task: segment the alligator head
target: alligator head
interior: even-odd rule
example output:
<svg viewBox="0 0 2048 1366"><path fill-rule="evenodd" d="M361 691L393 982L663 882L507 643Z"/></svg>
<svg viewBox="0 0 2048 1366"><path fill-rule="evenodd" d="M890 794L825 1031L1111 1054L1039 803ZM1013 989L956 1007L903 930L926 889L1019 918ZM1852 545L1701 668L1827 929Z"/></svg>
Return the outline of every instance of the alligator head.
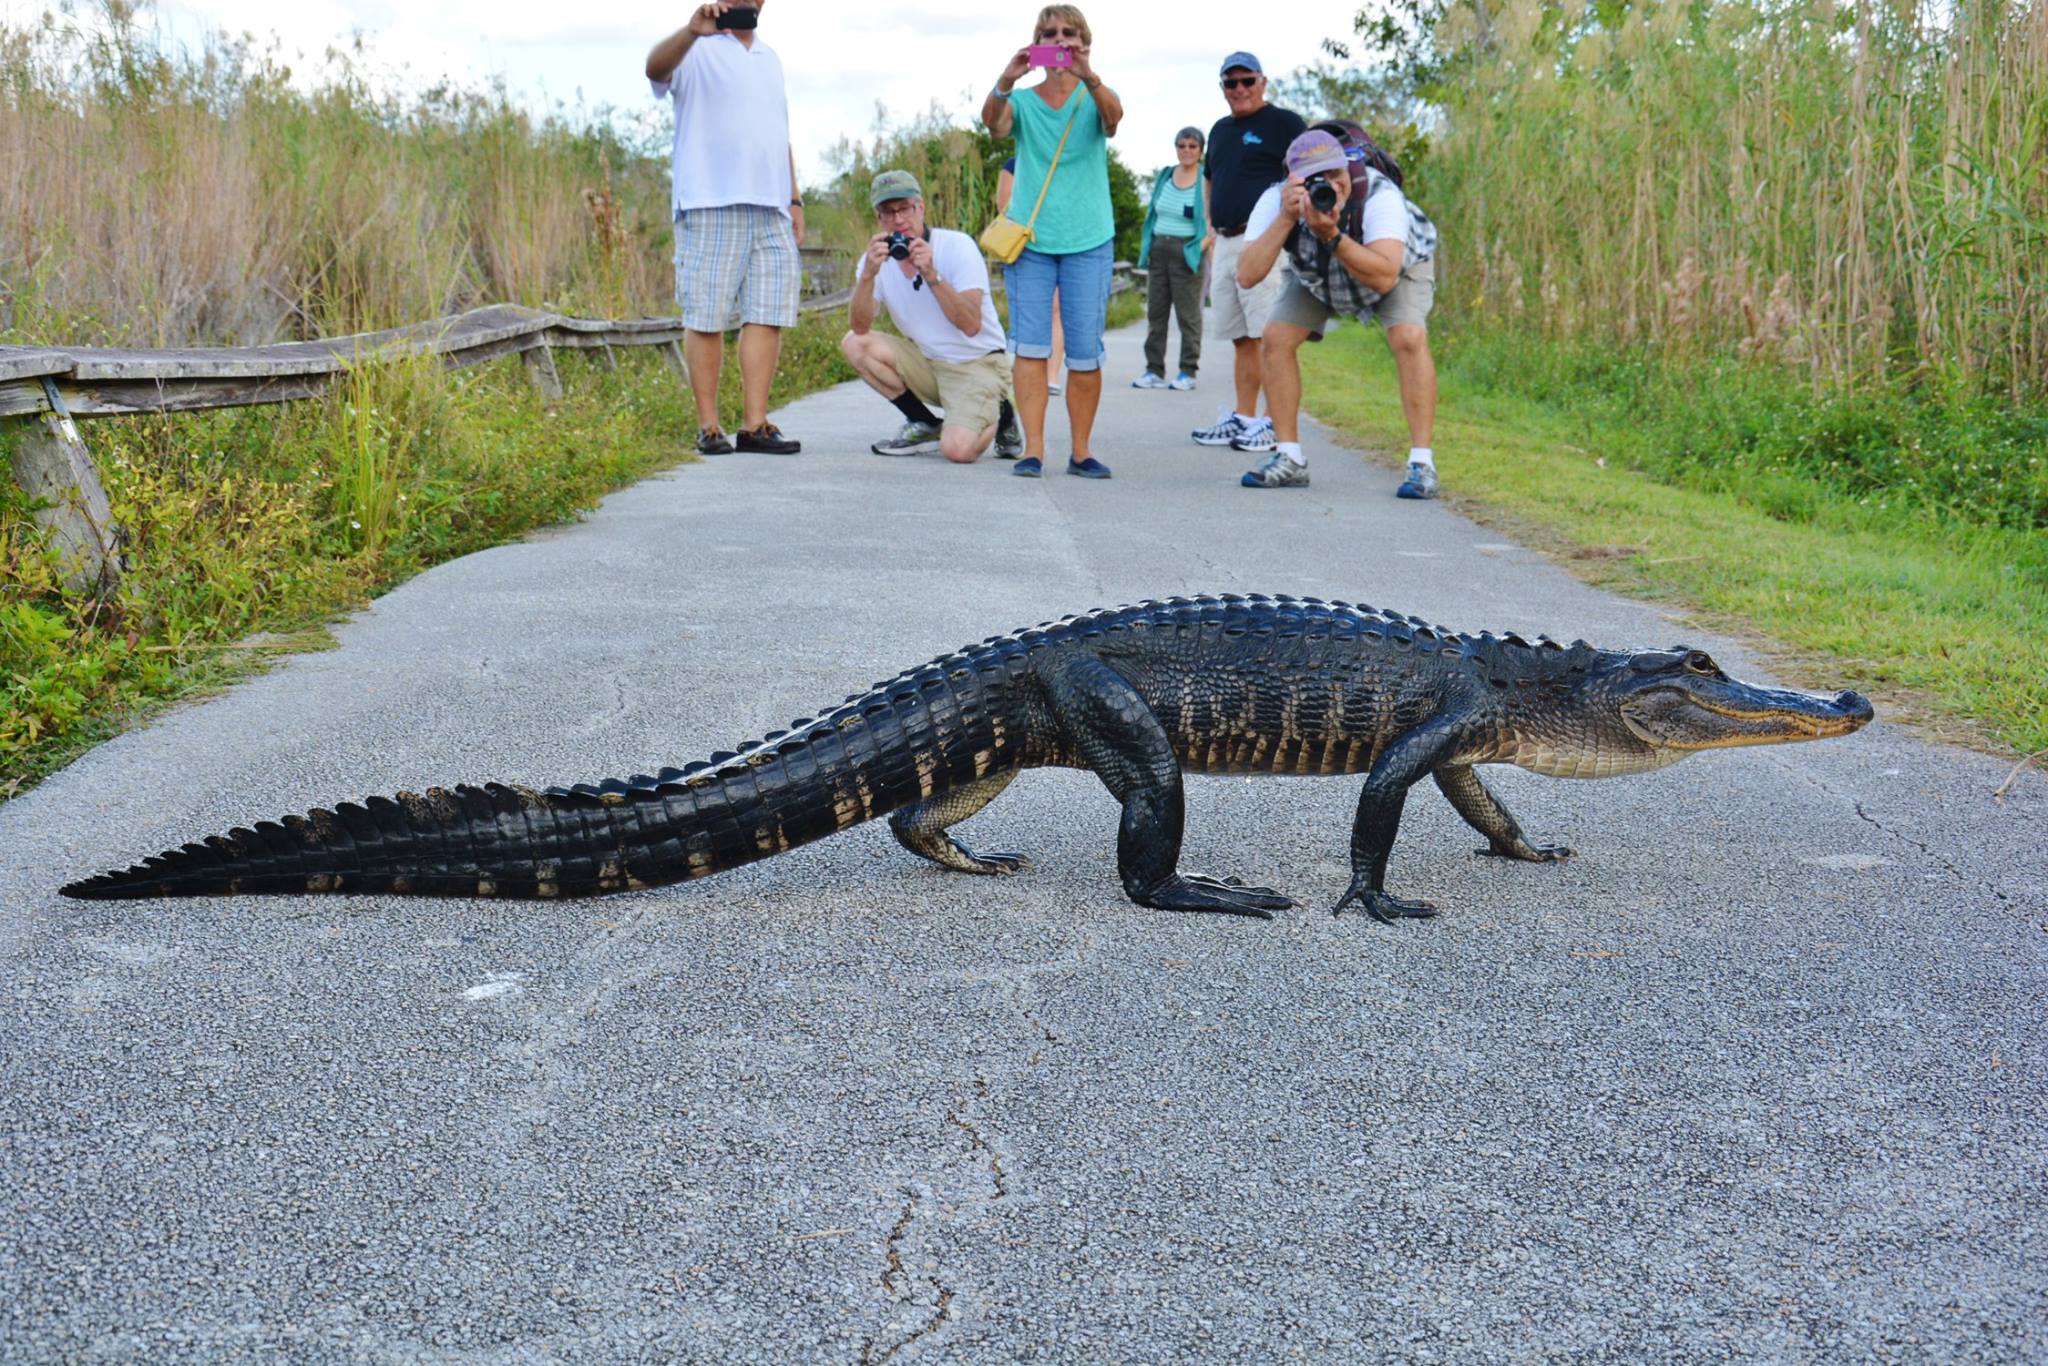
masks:
<svg viewBox="0 0 2048 1366"><path fill-rule="evenodd" d="M1570 687L1564 706L1557 694L1539 691L1521 704L1511 728L1517 740L1513 763L1552 776L1601 777L1659 769L1700 750L1824 739L1853 733L1874 718L1870 701L1850 690L1829 696L1761 687L1730 678L1706 652L1681 646L1671 649L1607 654Z"/></svg>

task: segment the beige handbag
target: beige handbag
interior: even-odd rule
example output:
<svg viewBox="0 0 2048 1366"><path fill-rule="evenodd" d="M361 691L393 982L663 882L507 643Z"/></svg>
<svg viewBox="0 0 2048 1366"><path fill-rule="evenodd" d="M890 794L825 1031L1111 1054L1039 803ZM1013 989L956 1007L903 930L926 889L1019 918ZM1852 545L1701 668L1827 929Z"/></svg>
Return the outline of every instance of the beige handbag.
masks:
<svg viewBox="0 0 2048 1366"><path fill-rule="evenodd" d="M1076 89L1070 97L1074 104L1029 220L1020 224L1005 214L992 221L979 236L979 245L992 258L1004 265L1015 263L1035 236L1034 226L1078 111L1082 90Z"/></svg>

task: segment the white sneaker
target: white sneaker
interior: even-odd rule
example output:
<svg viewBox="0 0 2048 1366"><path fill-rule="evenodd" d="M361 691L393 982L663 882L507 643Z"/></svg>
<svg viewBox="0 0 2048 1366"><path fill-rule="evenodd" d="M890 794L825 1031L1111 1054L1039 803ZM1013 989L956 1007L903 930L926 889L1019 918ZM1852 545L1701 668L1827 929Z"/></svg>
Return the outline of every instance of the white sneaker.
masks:
<svg viewBox="0 0 2048 1366"><path fill-rule="evenodd" d="M1306 487L1311 482L1307 465L1295 461L1282 453L1275 451L1255 470L1246 472L1241 479L1241 486L1252 488Z"/></svg>
<svg viewBox="0 0 2048 1366"><path fill-rule="evenodd" d="M941 449L939 427L912 421L906 423L895 437L873 444L870 449L876 454L891 456L911 456L936 452Z"/></svg>
<svg viewBox="0 0 2048 1366"><path fill-rule="evenodd" d="M1063 385L1059 382L1056 381L1048 383L1048 396L1060 396L1063 392Z"/></svg>
<svg viewBox="0 0 2048 1366"><path fill-rule="evenodd" d="M1235 438L1245 431L1243 422L1229 407L1220 410L1218 418L1211 426L1193 431L1191 435L1194 442L1207 446L1230 446Z"/></svg>
<svg viewBox="0 0 2048 1366"><path fill-rule="evenodd" d="M1276 439L1273 426L1269 417L1254 418L1252 423L1243 427L1240 433L1230 443L1234 449L1250 453L1269 453L1276 449Z"/></svg>
<svg viewBox="0 0 2048 1366"><path fill-rule="evenodd" d="M1191 391L1196 388L1196 381L1194 377L1182 371L1172 381L1168 382L1167 387L1176 391Z"/></svg>
<svg viewBox="0 0 2048 1366"><path fill-rule="evenodd" d="M1131 382L1131 387L1139 389L1155 390L1168 388L1168 382L1159 375L1148 370Z"/></svg>

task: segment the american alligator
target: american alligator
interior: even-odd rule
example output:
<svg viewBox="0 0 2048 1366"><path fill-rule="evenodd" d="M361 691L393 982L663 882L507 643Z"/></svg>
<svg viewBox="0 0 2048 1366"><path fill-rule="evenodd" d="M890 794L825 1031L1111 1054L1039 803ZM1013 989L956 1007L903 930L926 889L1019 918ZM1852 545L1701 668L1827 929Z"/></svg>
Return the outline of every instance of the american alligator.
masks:
<svg viewBox="0 0 2048 1366"><path fill-rule="evenodd" d="M233 831L61 889L82 899L347 892L487 897L572 897L667 884L747 864L883 815L906 848L951 870L1002 875L1029 866L1021 854L975 852L949 832L993 800L1023 768L1061 766L1091 769L1122 805L1117 864L1128 897L1146 907L1267 917L1296 903L1274 889L1179 872L1184 813L1183 774L1366 775L1351 839L1352 880L1332 912L1356 903L1380 921L1434 914L1435 906L1386 891L1386 867L1409 786L1430 775L1458 813L1490 842L1484 853L1533 862L1565 859L1570 849L1533 843L1476 774L1475 765L1506 762L1548 776L1592 778L1653 771L1703 749L1815 739L1852 733L1873 718L1870 703L1852 691L1829 698L1741 684L1694 648L1621 652L1490 633L1463 634L1373 607L1307 598L1226 595L1157 601L1077 616L970 645L849 698L836 710L686 768L543 791L495 784L371 799Z"/></svg>

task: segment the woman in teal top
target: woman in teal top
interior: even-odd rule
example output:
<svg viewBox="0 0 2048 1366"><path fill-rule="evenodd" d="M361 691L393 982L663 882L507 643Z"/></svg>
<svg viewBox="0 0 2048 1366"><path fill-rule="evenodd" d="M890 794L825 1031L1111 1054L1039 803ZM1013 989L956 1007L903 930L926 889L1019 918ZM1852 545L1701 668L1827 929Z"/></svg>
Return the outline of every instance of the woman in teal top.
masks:
<svg viewBox="0 0 2048 1366"><path fill-rule="evenodd" d="M1132 383L1135 388L1193 390L1200 357L1202 319L1203 239L1208 220L1201 160L1206 139L1200 130L1190 125L1176 135L1177 164L1161 171L1155 180L1142 233L1138 267L1148 270L1148 332L1145 348L1146 370ZM1163 378L1168 312L1177 314L1180 337L1179 372L1171 382ZM1161 251L1156 262L1151 258L1156 239Z"/></svg>
<svg viewBox="0 0 2048 1366"><path fill-rule="evenodd" d="M1027 446L1013 471L1035 477L1042 472L1053 297L1057 290L1067 353L1066 401L1072 441L1068 473L1093 478L1109 478L1110 469L1092 456L1089 443L1101 392L1102 335L1111 280L1114 222L1109 193L1107 141L1124 115L1120 99L1091 67L1092 32L1078 7L1058 3L1041 9L1031 44L1061 47L1069 54L1069 65L1047 67L1040 83L1020 91L1015 84L1032 69L1029 47L1019 49L1003 69L982 108L982 121L995 136L1017 138L1015 189L1006 216L1031 228L1033 238L1015 263L1005 267L1011 336L1016 340L1015 396Z"/></svg>

